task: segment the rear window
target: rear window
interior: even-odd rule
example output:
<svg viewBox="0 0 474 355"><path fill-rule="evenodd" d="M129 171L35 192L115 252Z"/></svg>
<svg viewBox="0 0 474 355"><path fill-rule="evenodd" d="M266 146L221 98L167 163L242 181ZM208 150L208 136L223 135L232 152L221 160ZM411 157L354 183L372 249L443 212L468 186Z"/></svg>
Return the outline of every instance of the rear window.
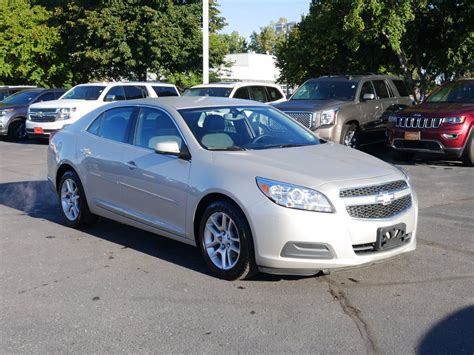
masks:
<svg viewBox="0 0 474 355"><path fill-rule="evenodd" d="M273 87L268 86L267 89L269 96L271 101L274 101L279 100L283 98L283 96L278 89L277 89Z"/></svg>
<svg viewBox="0 0 474 355"><path fill-rule="evenodd" d="M164 86L152 86L153 89L158 97L163 97L176 96L180 96L174 87Z"/></svg>
<svg viewBox="0 0 474 355"><path fill-rule="evenodd" d="M409 92L405 83L401 80L392 80L392 81L396 88L398 92L401 97L407 97L409 96Z"/></svg>

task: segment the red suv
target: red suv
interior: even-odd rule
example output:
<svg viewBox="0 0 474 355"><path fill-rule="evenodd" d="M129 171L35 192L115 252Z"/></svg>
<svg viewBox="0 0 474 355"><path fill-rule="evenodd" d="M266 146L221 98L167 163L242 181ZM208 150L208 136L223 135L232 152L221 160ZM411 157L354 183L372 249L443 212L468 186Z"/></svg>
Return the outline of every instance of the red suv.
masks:
<svg viewBox="0 0 474 355"><path fill-rule="evenodd" d="M416 152L422 152L437 153L448 158L461 159L466 165L474 166L474 79L463 79L445 84L438 88L419 105L409 107L389 117L388 135L394 158L398 160L410 160Z"/></svg>

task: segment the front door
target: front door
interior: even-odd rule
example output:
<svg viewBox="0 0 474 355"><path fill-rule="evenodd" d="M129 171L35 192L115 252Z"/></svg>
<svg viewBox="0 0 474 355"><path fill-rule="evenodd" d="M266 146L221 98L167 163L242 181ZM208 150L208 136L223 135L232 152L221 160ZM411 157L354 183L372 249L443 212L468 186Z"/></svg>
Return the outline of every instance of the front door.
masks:
<svg viewBox="0 0 474 355"><path fill-rule="evenodd" d="M185 236L186 209L188 192L188 184L191 162L169 155L159 154L154 150L159 142L175 141L181 148L185 143L182 136L170 115L163 110L143 107L139 112L132 144L125 147L122 152L122 164L128 168L128 172L121 182L124 200L126 201L129 217L151 226L179 236Z"/></svg>

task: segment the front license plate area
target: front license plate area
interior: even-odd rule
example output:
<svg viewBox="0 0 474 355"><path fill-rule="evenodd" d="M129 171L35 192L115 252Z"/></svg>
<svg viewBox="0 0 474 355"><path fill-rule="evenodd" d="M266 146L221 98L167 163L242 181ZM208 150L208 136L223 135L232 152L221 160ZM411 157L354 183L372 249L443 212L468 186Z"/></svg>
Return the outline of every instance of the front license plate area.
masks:
<svg viewBox="0 0 474 355"><path fill-rule="evenodd" d="M377 237L375 247L376 250L380 251L387 250L398 247L406 242L409 236L406 233L406 225L402 223L390 227L378 228L377 233Z"/></svg>
<svg viewBox="0 0 474 355"><path fill-rule="evenodd" d="M404 135L405 140L419 140L421 139L420 132L418 131L416 132L405 132Z"/></svg>
<svg viewBox="0 0 474 355"><path fill-rule="evenodd" d="M44 132L43 128L41 127L34 127L34 133L37 134L43 134Z"/></svg>

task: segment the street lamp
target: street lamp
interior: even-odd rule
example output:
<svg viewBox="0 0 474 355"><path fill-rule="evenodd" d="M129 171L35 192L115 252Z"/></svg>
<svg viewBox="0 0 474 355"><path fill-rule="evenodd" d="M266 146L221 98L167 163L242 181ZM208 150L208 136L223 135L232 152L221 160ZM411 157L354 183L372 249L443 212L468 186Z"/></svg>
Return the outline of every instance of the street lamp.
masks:
<svg viewBox="0 0 474 355"><path fill-rule="evenodd" d="M203 84L209 84L209 0L203 0L203 25L202 29L203 39Z"/></svg>

